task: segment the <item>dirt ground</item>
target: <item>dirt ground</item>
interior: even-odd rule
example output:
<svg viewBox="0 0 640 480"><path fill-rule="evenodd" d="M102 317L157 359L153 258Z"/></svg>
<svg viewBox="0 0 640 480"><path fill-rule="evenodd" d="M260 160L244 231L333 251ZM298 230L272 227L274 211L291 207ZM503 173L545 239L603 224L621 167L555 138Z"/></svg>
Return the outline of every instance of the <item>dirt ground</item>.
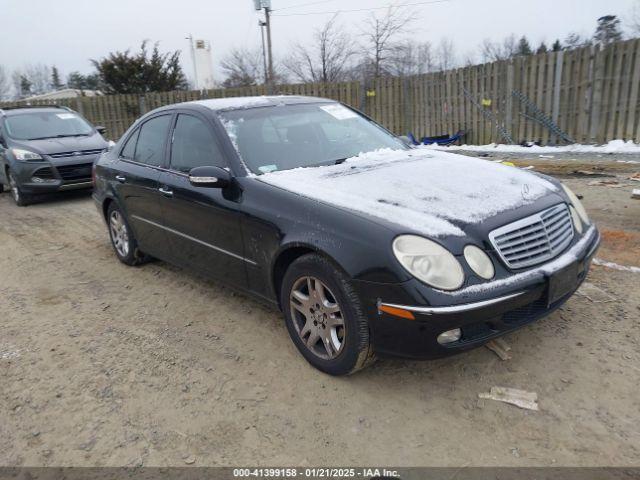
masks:
<svg viewBox="0 0 640 480"><path fill-rule="evenodd" d="M135 269L119 264L110 248L106 231L88 195L74 193L25 208L16 208L7 193L0 198L0 466L214 466L257 465L532 466L637 466L640 452L640 273L594 266L583 289L555 314L508 336L512 360L502 361L485 347L445 360L426 362L382 359L369 369L348 378L333 379L314 370L303 361L289 339L280 314L226 288L158 261ZM630 199L632 185L640 189L640 182L627 180L640 166L613 158L562 159L521 158L516 161L561 175L585 168L616 177L572 176L565 181L578 192L603 232L605 241L598 258L623 265L640 267L640 200ZM477 397L494 386L506 386L538 392L540 411L530 411ZM598 180L618 180L620 187L588 185Z"/></svg>

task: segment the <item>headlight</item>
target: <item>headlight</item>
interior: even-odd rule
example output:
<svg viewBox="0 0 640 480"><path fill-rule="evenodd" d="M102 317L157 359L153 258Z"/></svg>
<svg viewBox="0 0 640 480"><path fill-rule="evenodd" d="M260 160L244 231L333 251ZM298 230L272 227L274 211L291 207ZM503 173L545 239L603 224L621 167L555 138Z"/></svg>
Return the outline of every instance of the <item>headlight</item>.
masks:
<svg viewBox="0 0 640 480"><path fill-rule="evenodd" d="M17 160L22 161L38 161L43 160L42 156L36 153L27 150L12 148L11 152Z"/></svg>
<svg viewBox="0 0 640 480"><path fill-rule="evenodd" d="M584 227L583 229L583 224L579 215L576 210L573 206L570 206L569 209L573 220L574 226L577 232L581 234L583 233Z"/></svg>
<svg viewBox="0 0 640 480"><path fill-rule="evenodd" d="M464 281L464 272L458 260L447 250L433 241L414 235L404 235L396 238L393 243L393 251L397 259L406 270L418 279L429 285L442 290L455 290L461 287Z"/></svg>
<svg viewBox="0 0 640 480"><path fill-rule="evenodd" d="M493 278L495 274L495 270L492 261L484 251L473 245L468 245L464 250L464 255L467 262L473 271L478 275L484 279L489 280Z"/></svg>
<svg viewBox="0 0 640 480"><path fill-rule="evenodd" d="M579 199L566 185L562 184L563 189L568 196L572 204L580 217L585 224L589 224L589 218L587 213L584 207Z"/></svg>

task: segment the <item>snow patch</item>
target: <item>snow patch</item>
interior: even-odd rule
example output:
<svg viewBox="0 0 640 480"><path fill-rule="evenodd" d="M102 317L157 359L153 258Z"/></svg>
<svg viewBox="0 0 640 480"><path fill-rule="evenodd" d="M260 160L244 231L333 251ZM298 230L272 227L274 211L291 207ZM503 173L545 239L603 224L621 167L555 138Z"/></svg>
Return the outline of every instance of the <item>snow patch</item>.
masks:
<svg viewBox="0 0 640 480"><path fill-rule="evenodd" d="M616 263L607 261L597 258L592 261L596 265L620 271L623 271L635 273L640 273L640 267L620 265Z"/></svg>
<svg viewBox="0 0 640 480"><path fill-rule="evenodd" d="M17 358L20 356L20 349L17 349L15 346L6 344L0 344L0 359L8 359L6 360Z"/></svg>
<svg viewBox="0 0 640 480"><path fill-rule="evenodd" d="M640 154L640 144L637 144L632 141L619 140L613 140L604 145L590 145L576 144L564 146L540 146L534 145L530 147L526 147L519 145L492 144L484 145L441 146L435 145L423 146L417 147L421 149L451 151L501 152L506 153L537 153L541 154L550 153L584 153L607 154Z"/></svg>
<svg viewBox="0 0 640 480"><path fill-rule="evenodd" d="M190 102L204 106L213 110L217 110L240 109L267 106L277 104L279 98L285 98L285 96L254 96L252 97L230 97L202 100Z"/></svg>
<svg viewBox="0 0 640 480"><path fill-rule="evenodd" d="M428 152L384 149L350 158L340 165L302 168L269 173L256 177L261 181L332 205L373 216L414 230L431 237L450 236L463 236L464 232L456 223L479 223L502 212L520 207L558 190L552 183L522 170L480 159L434 151Z"/></svg>

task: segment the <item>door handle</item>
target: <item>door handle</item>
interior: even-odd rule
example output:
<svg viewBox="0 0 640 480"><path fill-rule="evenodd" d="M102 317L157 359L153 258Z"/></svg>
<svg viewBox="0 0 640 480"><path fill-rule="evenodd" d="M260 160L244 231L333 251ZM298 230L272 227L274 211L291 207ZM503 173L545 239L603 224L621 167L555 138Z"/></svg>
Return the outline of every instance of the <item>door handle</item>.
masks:
<svg viewBox="0 0 640 480"><path fill-rule="evenodd" d="M167 189L163 187L160 187L159 190L164 196L169 197L173 197L173 191Z"/></svg>
<svg viewBox="0 0 640 480"><path fill-rule="evenodd" d="M118 182L123 183L127 182L126 181L126 177L119 175L118 174L115 178Z"/></svg>

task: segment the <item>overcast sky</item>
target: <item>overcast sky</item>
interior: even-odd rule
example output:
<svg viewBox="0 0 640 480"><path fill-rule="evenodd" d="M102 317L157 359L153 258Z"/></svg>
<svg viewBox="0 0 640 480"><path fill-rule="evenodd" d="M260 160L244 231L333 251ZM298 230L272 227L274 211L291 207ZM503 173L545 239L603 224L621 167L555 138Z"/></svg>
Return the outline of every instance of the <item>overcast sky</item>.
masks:
<svg viewBox="0 0 640 480"><path fill-rule="evenodd" d="M194 37L209 40L213 43L213 56L219 78L218 60L233 46L251 47L260 45L258 16L253 9L253 0L180 0L176 1L150 0L0 0L2 31L0 42L0 63L11 70L30 64L56 65L65 77L71 71L91 72L90 58L101 58L111 51L137 47L144 38L160 42L162 50L182 49L186 74L192 72L185 35L192 33ZM415 24L411 37L436 43L444 36L454 40L459 54L476 51L484 38L500 39L512 33L519 36L525 34L536 44L543 40L550 43L572 31L588 34L593 32L598 17L607 14L617 15L625 22L636 0L450 0L448 2L410 7L419 19ZM285 56L292 41L309 39L314 29L332 17L331 13L297 16L281 16L288 14L374 8L388 5L391 0L272 0L274 11L273 27L275 56ZM343 25L356 36L360 31L360 23L370 12L344 13L339 16ZM420 2L422 0L399 0L396 4ZM385 10L374 10L380 15Z"/></svg>

